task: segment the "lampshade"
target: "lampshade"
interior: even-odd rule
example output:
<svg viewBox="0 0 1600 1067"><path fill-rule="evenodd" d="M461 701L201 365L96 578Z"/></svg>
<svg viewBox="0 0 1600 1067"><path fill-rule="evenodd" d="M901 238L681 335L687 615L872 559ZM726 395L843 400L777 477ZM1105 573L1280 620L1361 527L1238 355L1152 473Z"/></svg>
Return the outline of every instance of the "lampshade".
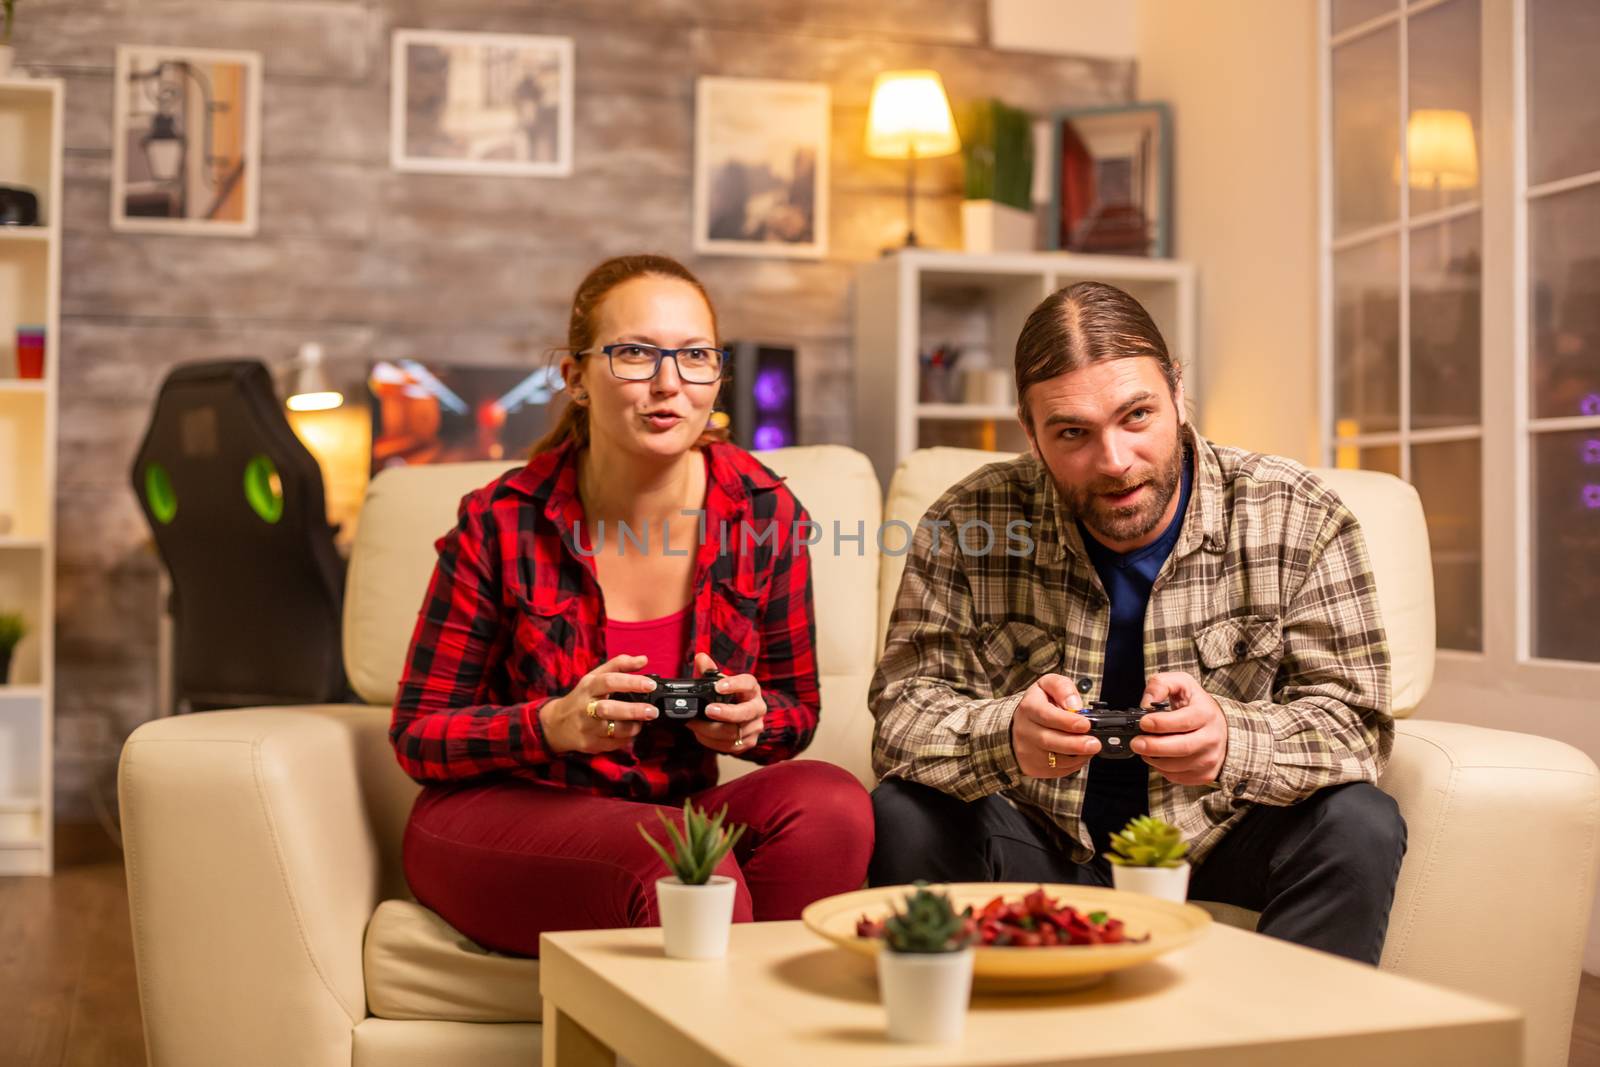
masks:
<svg viewBox="0 0 1600 1067"><path fill-rule="evenodd" d="M333 409L343 405L343 394L333 387L323 363L323 352L321 346L313 341L302 345L296 363L286 406L292 411L312 411Z"/></svg>
<svg viewBox="0 0 1600 1067"><path fill-rule="evenodd" d="M913 155L918 158L948 155L959 150L960 143L949 104L939 74L930 70L885 71L876 77L871 98L866 139L866 153L873 158L905 159Z"/></svg>
<svg viewBox="0 0 1600 1067"><path fill-rule="evenodd" d="M1406 134L1411 187L1448 190L1471 188L1478 184L1478 164L1471 118L1465 111L1440 109L1418 109L1409 116Z"/></svg>

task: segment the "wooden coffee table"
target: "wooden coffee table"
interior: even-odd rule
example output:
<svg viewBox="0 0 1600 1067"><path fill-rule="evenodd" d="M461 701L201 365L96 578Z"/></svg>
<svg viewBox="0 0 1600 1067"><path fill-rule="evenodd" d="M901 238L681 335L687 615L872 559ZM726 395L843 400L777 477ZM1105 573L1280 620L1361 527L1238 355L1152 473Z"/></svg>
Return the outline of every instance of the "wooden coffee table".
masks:
<svg viewBox="0 0 1600 1067"><path fill-rule="evenodd" d="M663 956L659 928L545 934L540 943L545 1067L611 1067L616 1053L639 1067L909 1067L913 1065L1116 1065L1120 1067L1239 1067L1245 1065L1332 1067L1447 1063L1461 1067L1503 1067L1522 1063L1522 1017L1513 1009L1216 923L1193 944L1079 992L1032 996L975 996L960 1044L908 1045L888 1042L871 961L827 944L798 922L735 924L726 960L681 962Z"/></svg>

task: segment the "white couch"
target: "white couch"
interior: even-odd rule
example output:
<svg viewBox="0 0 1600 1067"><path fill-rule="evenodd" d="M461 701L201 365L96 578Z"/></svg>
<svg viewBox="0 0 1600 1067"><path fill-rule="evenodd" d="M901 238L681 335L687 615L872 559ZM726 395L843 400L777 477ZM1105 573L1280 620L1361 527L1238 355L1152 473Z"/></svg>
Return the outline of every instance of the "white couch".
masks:
<svg viewBox="0 0 1600 1067"><path fill-rule="evenodd" d="M398 856L402 829L417 787L398 769L387 739L389 704L433 559L432 540L451 525L459 496L496 476L503 464L468 464L389 471L372 482L352 556L344 627L348 675L367 705L240 710L162 719L140 726L123 749L120 783L129 892L145 1032L152 1064L178 1065L519 1065L539 1061L537 963L486 954L408 899ZM1382 965L1385 969L1514 1004L1526 1014L1527 1064L1552 1067L1565 1061L1594 883L1594 848L1600 833L1600 778L1592 761L1568 745L1524 734L1416 720L1403 722L1383 787L1399 801L1410 835ZM815 553L814 574L824 709L822 726L807 756L835 761L870 784L867 688L903 559L877 555L871 535L882 517L914 523L942 490L994 454L938 448L914 454L893 478L886 508L868 460L850 449L820 445L765 454L831 538L832 522L869 531L864 552ZM1414 490L1385 474L1324 471L1361 520L1369 541L1394 658L1396 715L1408 714L1427 692L1433 666L1433 607L1425 528ZM1218 908L1226 920L1249 925L1249 913Z"/></svg>

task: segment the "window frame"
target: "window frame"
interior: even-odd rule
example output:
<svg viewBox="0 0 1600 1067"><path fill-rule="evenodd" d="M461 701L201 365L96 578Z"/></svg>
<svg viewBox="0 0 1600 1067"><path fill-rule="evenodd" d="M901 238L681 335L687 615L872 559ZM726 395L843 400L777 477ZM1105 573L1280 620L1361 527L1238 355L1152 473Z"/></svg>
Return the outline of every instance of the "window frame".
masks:
<svg viewBox="0 0 1600 1067"><path fill-rule="evenodd" d="M1600 417L1531 418L1530 404L1530 309L1529 203L1534 199L1600 183L1600 171L1528 187L1528 0L1480 0L1480 196L1474 202L1412 216L1408 186L1402 186L1396 221L1334 237L1333 108L1333 50L1337 45L1399 23L1399 149L1403 174L1409 171L1404 133L1409 109L1409 19L1456 0L1396 0L1393 10L1331 35L1331 0L1320 0L1317 36L1319 93L1318 244L1319 438L1322 464L1333 465L1338 447L1400 446L1402 477L1411 482L1410 444L1469 439L1480 440L1483 651L1436 648L1436 677L1504 697L1507 703L1507 727L1514 728L1519 694L1591 700L1600 664L1532 656L1533 534L1531 459L1534 433L1600 428ZM1456 428L1417 431L1410 427L1410 279L1412 231L1478 210L1482 261L1479 424L1475 433ZM1334 407L1334 256L1340 250L1393 235L1400 240L1400 431L1337 438ZM1489 353L1509 353L1510 359L1489 359ZM1509 497L1512 508L1497 506Z"/></svg>

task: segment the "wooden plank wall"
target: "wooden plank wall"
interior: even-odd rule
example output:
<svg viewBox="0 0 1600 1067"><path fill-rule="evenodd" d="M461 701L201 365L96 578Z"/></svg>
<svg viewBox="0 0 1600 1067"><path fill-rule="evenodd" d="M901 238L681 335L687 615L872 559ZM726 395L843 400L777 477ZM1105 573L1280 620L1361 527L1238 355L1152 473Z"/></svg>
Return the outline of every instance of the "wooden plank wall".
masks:
<svg viewBox="0 0 1600 1067"><path fill-rule="evenodd" d="M456 361L527 364L564 339L567 299L586 269L604 255L658 249L687 259L715 297L727 335L793 342L801 351L804 440L849 443L851 379L848 302L853 268L903 233L903 168L864 157L861 144L872 77L883 69L928 66L940 71L954 101L988 94L1034 110L1125 101L1133 97L1134 63L991 50L983 0L32 0L19 6L15 41L20 66L68 82L59 519L58 804L64 818L89 811L92 789L107 798L119 743L155 706L156 563L128 484L129 465L159 381L177 361L244 355L286 361L302 340L319 339L336 361L416 355ZM114 50L119 43L254 49L265 55L260 235L249 240L113 234L108 226ZM408 27L570 35L576 45L575 172L567 180L397 174L388 165L389 44L392 29ZM830 254L824 261L694 257L689 252L695 77L707 74L824 81L833 95ZM932 246L958 246L959 165L955 157L923 164L918 233Z"/></svg>

